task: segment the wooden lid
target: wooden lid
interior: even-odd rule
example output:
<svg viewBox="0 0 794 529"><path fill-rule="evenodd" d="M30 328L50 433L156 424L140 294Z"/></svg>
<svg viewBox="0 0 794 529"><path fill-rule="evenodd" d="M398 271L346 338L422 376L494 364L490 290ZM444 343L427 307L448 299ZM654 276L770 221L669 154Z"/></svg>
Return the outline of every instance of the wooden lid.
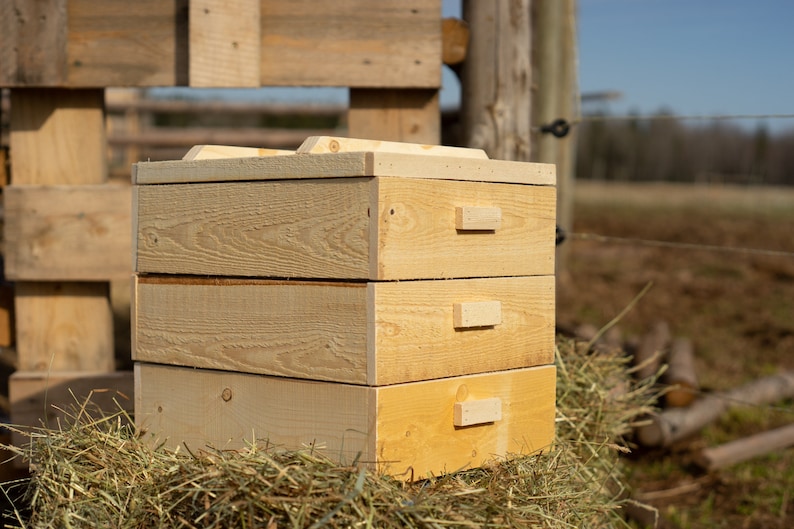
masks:
<svg viewBox="0 0 794 529"><path fill-rule="evenodd" d="M141 162L133 165L133 184L157 184L355 177L373 177L377 176L512 183L538 185L554 185L556 180L555 166L551 164L490 160L484 151L476 149L320 136L308 138L295 152L290 151L222 146L194 146L181 161Z"/></svg>

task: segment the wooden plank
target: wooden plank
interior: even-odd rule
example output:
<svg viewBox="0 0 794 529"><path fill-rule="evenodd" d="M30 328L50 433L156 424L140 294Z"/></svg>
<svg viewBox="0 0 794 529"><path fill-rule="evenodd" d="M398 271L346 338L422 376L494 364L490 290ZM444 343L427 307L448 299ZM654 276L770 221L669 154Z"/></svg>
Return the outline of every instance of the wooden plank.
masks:
<svg viewBox="0 0 794 529"><path fill-rule="evenodd" d="M346 179L334 181L289 181L179 186L139 186L136 190L136 272L168 273L224 276L366 278L368 267L369 187L366 179Z"/></svg>
<svg viewBox="0 0 794 529"><path fill-rule="evenodd" d="M137 361L256 373L363 384L367 384L367 293L365 284L288 282L219 279L200 280L141 277L137 279L135 288L133 330L133 359Z"/></svg>
<svg viewBox="0 0 794 529"><path fill-rule="evenodd" d="M112 311L108 297L108 283L39 282L16 282L16 309L18 362L20 370L53 372L66 371L114 371Z"/></svg>
<svg viewBox="0 0 794 529"><path fill-rule="evenodd" d="M48 185L53 184L96 184L104 182L107 173L106 142L104 129L103 90L23 89L11 90L10 135L12 184Z"/></svg>
<svg viewBox="0 0 794 529"><path fill-rule="evenodd" d="M103 90L19 89L11 92L12 107L10 133L12 179L15 185L94 184L103 183L107 176L106 149L104 127ZM73 371L78 370L109 371L114 370L113 324L108 283L96 282L64 283L58 282L36 283L16 282L17 347L20 370Z"/></svg>
<svg viewBox="0 0 794 529"><path fill-rule="evenodd" d="M224 183L192 185L138 186L134 194L136 272L145 273L185 274L219 276L280 277L392 280L399 279L549 275L554 271L554 187L391 178L351 179ZM501 229L491 232L456 230L456 208L461 204L499 206L503 214ZM272 160L294 157L283 155Z"/></svg>
<svg viewBox="0 0 794 529"><path fill-rule="evenodd" d="M209 445L222 449L239 449L254 441L266 441L295 449L311 445L325 448L328 455L343 464L351 463L359 458L366 460L371 452L368 446L375 419L369 415L370 391L367 387L229 372L135 363L135 423L154 445L163 442L172 449L185 443L192 449L200 449Z"/></svg>
<svg viewBox="0 0 794 529"><path fill-rule="evenodd" d="M137 279L133 323L134 360L140 361L359 384L382 385L547 364L553 362L554 340L554 276L465 280L373 283L344 283L219 279L207 280L148 276ZM496 299L500 300L502 324L493 328L458 330L453 326L453 306L457 300Z"/></svg>
<svg viewBox="0 0 794 529"><path fill-rule="evenodd" d="M147 129L143 132L133 133L115 132L107 141L112 145L128 145L166 147L180 147L188 150L191 146L199 144L223 144L244 147L260 147L264 146L280 148L287 148L293 150L303 141L307 134L327 134L332 133L334 129L316 129L312 130L251 127L226 128L222 127L162 127Z"/></svg>
<svg viewBox="0 0 794 529"><path fill-rule="evenodd" d="M50 280L93 281L128 278L131 273L129 256L131 252L131 187L122 185L60 186L14 186L5 188L5 232L6 252L5 269L6 277L13 280Z"/></svg>
<svg viewBox="0 0 794 529"><path fill-rule="evenodd" d="M45 427L53 429L78 416L82 406L91 417L97 418L123 411L131 414L134 409L134 399L133 390L134 380L132 371L107 373L85 372L62 372L58 373L17 371L9 378L9 395L11 407L11 422L14 426L37 428ZM22 446L27 442L27 438L16 431L13 435L13 443L17 446Z"/></svg>
<svg viewBox="0 0 794 529"><path fill-rule="evenodd" d="M549 275L554 272L555 189L550 187L411 179L379 178L377 182L377 245L371 244L370 251L377 253L370 258L370 277L376 279L390 279L412 277L432 278ZM456 231L456 210L460 205L491 207L499 207L502 212L501 229L491 232Z"/></svg>
<svg viewBox="0 0 794 529"><path fill-rule="evenodd" d="M186 85L188 81L188 1L137 0L133 3L126 0L68 0L69 29L67 46L68 64L67 86L76 87L105 86L163 86Z"/></svg>
<svg viewBox="0 0 794 529"><path fill-rule="evenodd" d="M555 185L555 166L546 164L440 156L430 156L384 152L351 152L322 154L213 160L140 162L133 166L133 181L137 184L196 183L205 182L237 182L241 181L383 176L395 176L408 178L513 183L536 185Z"/></svg>
<svg viewBox="0 0 794 529"><path fill-rule="evenodd" d="M331 3L318 3L312 0L263 0L261 8L262 26L261 85L395 87L438 88L441 80L441 0L383 0L376 2L360 0L344 0Z"/></svg>
<svg viewBox="0 0 794 529"><path fill-rule="evenodd" d="M260 87L260 62L261 30L260 11L261 0L191 0L189 4L189 85L195 87Z"/></svg>
<svg viewBox="0 0 794 529"><path fill-rule="evenodd" d="M350 88L350 104L348 114L348 130L351 137L400 142L407 142L425 144L441 144L441 119L438 90L434 88L428 89L388 89Z"/></svg>
<svg viewBox="0 0 794 529"><path fill-rule="evenodd" d="M526 454L548 449L553 441L555 408L555 367L547 366L376 388L237 373L138 363L135 368L135 421L152 443L164 442L172 448L184 444L194 450L209 445L223 449L238 449L255 439L294 449L312 445L343 465L359 461L402 479L413 479L479 465L486 461L509 454ZM455 402L498 397L503 403L502 420L495 423L458 428L452 423Z"/></svg>
<svg viewBox="0 0 794 529"><path fill-rule="evenodd" d="M294 154L296 151L274 149L270 149L217 145L195 145L181 158L184 160L198 160L249 157L272 156L278 156L290 154Z"/></svg>
<svg viewBox="0 0 794 529"><path fill-rule="evenodd" d="M67 0L44 0L40 1L18 0L4 0L0 5L0 83L2 87L23 85L40 86L56 86L64 82L66 73Z"/></svg>
<svg viewBox="0 0 794 529"><path fill-rule="evenodd" d="M386 152L410 154L431 155L467 158L489 159L483 150L427 144L422 144L402 142L394 142L366 139L325 136L313 136L308 138L295 150L299 154L311 154L349 152Z"/></svg>
<svg viewBox="0 0 794 529"><path fill-rule="evenodd" d="M380 461L379 469L403 479L422 478L432 472L436 474L480 466L487 461L510 454L528 454L550 449L554 434L556 372L553 365L530 368L376 388L378 399L378 435L376 452ZM494 423L458 428L453 423L454 403L484 398L499 398L502 402L502 420Z"/></svg>

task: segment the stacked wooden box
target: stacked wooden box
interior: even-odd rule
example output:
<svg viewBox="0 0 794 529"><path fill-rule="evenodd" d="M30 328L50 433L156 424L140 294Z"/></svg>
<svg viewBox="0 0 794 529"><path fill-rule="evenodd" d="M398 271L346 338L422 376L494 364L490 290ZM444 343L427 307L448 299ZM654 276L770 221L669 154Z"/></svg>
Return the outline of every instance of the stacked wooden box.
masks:
<svg viewBox="0 0 794 529"><path fill-rule="evenodd" d="M473 466L506 453L531 453L548 447L553 439L555 404L554 333L554 288L555 191L553 165L488 160L483 151L321 137L308 139L296 154L138 163L134 172L133 226L135 280L132 318L136 421L157 443L233 449L262 438L291 449L314 445L342 463L367 462L384 472L408 479Z"/></svg>

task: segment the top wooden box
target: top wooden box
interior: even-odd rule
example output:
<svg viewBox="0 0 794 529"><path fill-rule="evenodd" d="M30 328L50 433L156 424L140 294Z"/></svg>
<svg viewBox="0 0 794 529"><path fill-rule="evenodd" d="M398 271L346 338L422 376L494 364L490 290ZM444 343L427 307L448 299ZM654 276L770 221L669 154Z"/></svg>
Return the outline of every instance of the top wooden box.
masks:
<svg viewBox="0 0 794 529"><path fill-rule="evenodd" d="M133 168L134 194L133 218L134 270L140 274L172 274L278 278L390 280L549 275L554 274L555 207L556 199L554 165L490 160L479 150L312 137L295 153L272 156L137 163Z"/></svg>

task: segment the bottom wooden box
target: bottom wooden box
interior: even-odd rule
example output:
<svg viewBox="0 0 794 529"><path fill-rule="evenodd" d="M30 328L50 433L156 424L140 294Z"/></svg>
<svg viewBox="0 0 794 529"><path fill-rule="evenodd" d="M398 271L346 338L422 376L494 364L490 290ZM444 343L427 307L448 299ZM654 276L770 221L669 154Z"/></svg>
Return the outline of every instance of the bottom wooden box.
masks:
<svg viewBox="0 0 794 529"><path fill-rule="evenodd" d="M490 459L510 454L526 454L548 449L554 439L556 368L551 365L388 386L373 387L142 363L135 365L135 421L154 444L163 442L172 448L185 444L193 451L208 446L220 449L238 449L255 440L265 440L288 449L296 449L312 445L323 448L324 453L339 463L365 462L384 472L402 479L411 479L478 466Z"/></svg>

